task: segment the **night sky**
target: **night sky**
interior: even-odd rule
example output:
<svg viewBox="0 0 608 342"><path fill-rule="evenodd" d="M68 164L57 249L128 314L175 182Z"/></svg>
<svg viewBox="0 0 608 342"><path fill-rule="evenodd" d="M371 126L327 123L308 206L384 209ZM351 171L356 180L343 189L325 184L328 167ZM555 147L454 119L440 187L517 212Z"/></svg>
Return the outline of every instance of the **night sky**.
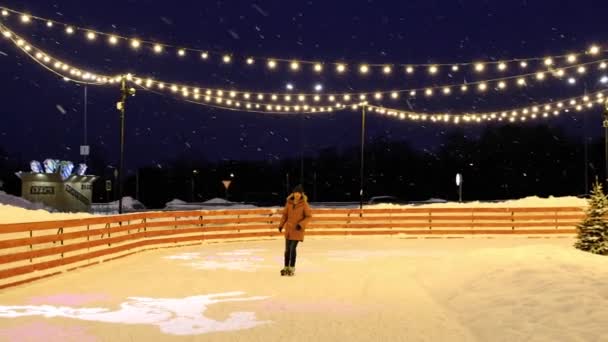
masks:
<svg viewBox="0 0 608 342"><path fill-rule="evenodd" d="M232 52L241 56L296 58L311 60L380 63L421 63L478 61L552 55L584 50L594 43L607 45L606 17L607 1L421 1L146 1L142 0L66 1L2 1L6 7L81 26L184 46ZM127 105L127 166L162 165L175 158L218 160L275 160L298 155L303 149L307 155L328 147L344 148L359 145L360 114L348 111L330 114L292 115L269 115L218 110L140 91ZM368 91L416 86L429 79L408 79L403 72L389 78L375 75L363 78L354 73L341 78L330 72L317 77L310 72L294 75L285 71L269 72L264 67L246 68L243 62L225 66L192 58L181 61L173 55L155 56L149 53L137 53L127 48L110 48L104 42L89 43L82 37L67 37L62 30L47 30L41 25L22 26L14 20L6 24L40 47L76 66L113 74L129 72L203 86L233 88L255 91L284 92L286 82L294 83L296 91L311 92L314 84L321 83L327 92ZM83 138L84 86L65 82L41 68L5 40L0 45L0 72L3 82L0 133L0 147L27 160L51 157L77 161ZM601 89L597 72L573 86L568 86L562 81L550 81L543 85L498 94L454 96L432 101L405 98L388 104L394 107L422 111L449 110L457 112L467 110L487 111L526 105ZM100 153L111 163L118 161L118 113L114 107L119 95L118 88L88 86L88 137L93 153ZM371 114L368 121L368 140L384 137L394 140L407 140L418 149L433 151L453 126L415 123ZM573 137L598 136L601 132L599 108L584 114L571 114L546 123L562 127ZM477 136L484 126L472 126L464 130L470 136ZM446 74L442 81L461 82L465 76Z"/></svg>

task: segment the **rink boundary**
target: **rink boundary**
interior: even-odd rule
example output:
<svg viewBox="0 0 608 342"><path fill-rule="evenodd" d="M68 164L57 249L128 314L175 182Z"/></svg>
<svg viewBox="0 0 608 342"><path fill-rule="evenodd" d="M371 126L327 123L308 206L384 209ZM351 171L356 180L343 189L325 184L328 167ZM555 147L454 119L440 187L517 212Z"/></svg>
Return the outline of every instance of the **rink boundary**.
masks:
<svg viewBox="0 0 608 342"><path fill-rule="evenodd" d="M273 240L283 236L275 229L279 225L281 209L239 209L239 210L154 212L66 220L25 223L0 224L0 289L19 285L67 272L126 257L140 252L164 248L217 242ZM440 238L455 239L468 236L490 236L569 237L576 233L576 225L584 219L583 207L543 207L519 208L401 208L379 209L317 209L313 211L314 218L307 230L308 238L390 236L404 239L417 238Z"/></svg>

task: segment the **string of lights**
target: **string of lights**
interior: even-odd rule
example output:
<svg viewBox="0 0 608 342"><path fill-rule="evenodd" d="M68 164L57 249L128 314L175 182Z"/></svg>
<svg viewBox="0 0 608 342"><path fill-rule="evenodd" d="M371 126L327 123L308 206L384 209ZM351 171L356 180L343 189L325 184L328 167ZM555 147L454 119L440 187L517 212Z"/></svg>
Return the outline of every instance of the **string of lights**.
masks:
<svg viewBox="0 0 608 342"><path fill-rule="evenodd" d="M137 82L145 82L148 88L156 87L160 91L177 93L180 89L187 93L189 88L194 92L202 91L208 95L215 94L221 96L228 93L230 97L249 101L253 96L261 101L268 97L272 102L285 101L287 106L291 102L313 102L318 104L325 103L332 106L341 101L345 103L370 100L381 101L386 99L395 101L404 96L414 97L419 96L430 98L437 94L446 96L454 94L464 94L471 91L476 91L481 94L490 91L502 93L513 87L518 88L527 87L531 82L541 83L551 76L561 80L565 80L568 84L573 85L577 83L577 77L583 76L595 67L601 71L608 69L608 60L603 59L571 65L561 68L553 68L553 63L544 63L550 69L522 74L463 83L457 83L413 88L382 90L372 92L324 93L320 91L313 93L308 93L258 92L242 90L202 87L155 80L151 78L141 79L136 79ZM6 36L15 35L14 31L7 29L2 33Z"/></svg>
<svg viewBox="0 0 608 342"><path fill-rule="evenodd" d="M203 61L210 62L215 61L222 64L240 64L251 67L261 65L270 70L277 70L281 69L291 72L300 72L306 69L315 73L321 73L327 70L332 70L338 74L344 74L353 71L363 76L378 73L386 76L400 74L409 75L422 72L430 76L436 76L443 71L456 72L469 70L479 74L493 70L499 73L504 73L511 69L527 70L532 63L538 63L540 67L559 68L559 64L571 65L588 56L595 57L607 51L595 44L590 46L586 51L541 57L532 57L509 59L494 61L474 61L443 63L375 63L314 61L299 59L264 57L248 55L240 56L232 52L219 51L210 49L201 49L142 39L119 34L104 32L33 15L5 7L0 7L0 13L5 20L15 16L22 24L43 23L49 29L59 29L69 36L79 35L91 43L103 41L112 46L128 46L132 49L141 52L147 52L157 55L173 55L181 59L192 55Z"/></svg>
<svg viewBox="0 0 608 342"><path fill-rule="evenodd" d="M367 101L356 103L349 106L339 102L331 106L312 106L305 103L297 104L264 103L234 99L237 95L228 93L226 98L218 89L206 89L205 95L195 88L179 88L175 85L170 85L171 92L175 94L181 93L181 99L188 102L215 108L230 110L274 114L299 113L328 113L349 108L356 110L362 105L372 112L405 120L418 121L427 121L437 123L478 123L494 121L506 121L511 122L524 121L555 116L573 109L579 111L590 108L597 104L603 104L605 100L605 90L581 96L532 106L495 112L454 114L444 113L425 113L395 109L368 103ZM111 76L101 74L74 67L54 57L31 44L11 31L5 26L0 24L3 35L14 43L17 47L38 64L65 80L94 85L105 85L118 83L124 78L142 89L158 94L165 94L151 87L154 81L129 74L125 75ZM596 99L591 98L595 95Z"/></svg>
<svg viewBox="0 0 608 342"><path fill-rule="evenodd" d="M3 35L10 40L29 57L45 69L67 81L83 84L92 85L112 85L120 83L123 77L140 88L158 94L163 94L155 90L146 87L145 83L139 81L142 79L130 74L113 76L106 75L75 67L50 55L46 52L34 46L15 34L11 33L10 35ZM297 104L293 105L278 103L269 103L250 101L244 101L235 100L214 94L202 94L181 89L181 98L189 102L216 108L220 108L230 110L238 110L250 112L282 114L291 113L330 113L347 107L338 103L333 106L317 106L305 104ZM2 32L10 32L4 25L0 24L0 29L5 30Z"/></svg>
<svg viewBox="0 0 608 342"><path fill-rule="evenodd" d="M593 93L530 106L514 108L506 110L480 113L476 112L452 114L450 113L424 113L397 109L384 107L371 104L363 104L368 111L382 115L397 118L402 120L419 121L435 123L460 124L475 124L491 122L523 122L538 119L545 119L556 117L565 112L569 112L573 110L578 112L590 109L598 106L602 107L606 101L606 90L601 90ZM354 105L351 108L356 111L360 105Z"/></svg>

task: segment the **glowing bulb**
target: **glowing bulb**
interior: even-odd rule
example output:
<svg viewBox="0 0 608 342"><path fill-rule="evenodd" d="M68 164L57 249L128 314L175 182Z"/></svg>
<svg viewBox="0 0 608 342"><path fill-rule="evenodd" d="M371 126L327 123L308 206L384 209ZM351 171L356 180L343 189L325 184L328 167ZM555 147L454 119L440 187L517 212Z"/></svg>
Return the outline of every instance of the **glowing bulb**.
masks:
<svg viewBox="0 0 608 342"><path fill-rule="evenodd" d="M21 39L17 40L16 44L18 45L16 46L22 46L26 43Z"/></svg>
<svg viewBox="0 0 608 342"><path fill-rule="evenodd" d="M87 39L91 40L95 40L96 38L96 34L93 32L88 32L86 36L87 36Z"/></svg>
<svg viewBox="0 0 608 342"><path fill-rule="evenodd" d="M272 60L269 60L267 65L269 65L267 66L271 69L274 69L275 68L277 64L276 61Z"/></svg>
<svg viewBox="0 0 608 342"><path fill-rule="evenodd" d="M252 65L254 63L254 59L252 58L247 58L246 62L248 65Z"/></svg>
<svg viewBox="0 0 608 342"><path fill-rule="evenodd" d="M553 65L553 59L551 58L547 58L544 60L544 64L547 66L549 66Z"/></svg>
<svg viewBox="0 0 608 342"><path fill-rule="evenodd" d="M349 94L345 94L343 97L344 101L350 101L351 97Z"/></svg>
<svg viewBox="0 0 608 342"><path fill-rule="evenodd" d="M322 91L323 87L322 85L323 84L317 83L314 88L314 90L318 92Z"/></svg>
<svg viewBox="0 0 608 342"><path fill-rule="evenodd" d="M598 46L594 45L592 45L589 50L589 53L593 55L595 55L599 54L600 50L600 48Z"/></svg>
<svg viewBox="0 0 608 342"><path fill-rule="evenodd" d="M313 99L315 102L319 102L320 100L320 96L319 95L315 95Z"/></svg>
<svg viewBox="0 0 608 342"><path fill-rule="evenodd" d="M528 65L529 64L525 61L523 61L520 63L520 67L522 68L526 68Z"/></svg>
<svg viewBox="0 0 608 342"><path fill-rule="evenodd" d="M383 73L385 74L389 74L393 71L392 70L390 66L384 66L383 69Z"/></svg>
<svg viewBox="0 0 608 342"><path fill-rule="evenodd" d="M6 16L5 17L9 15L9 12L6 10L2 10L2 16Z"/></svg>
<svg viewBox="0 0 608 342"><path fill-rule="evenodd" d="M201 54L201 58L204 59L208 59L209 56L207 52L202 52Z"/></svg>
<svg viewBox="0 0 608 342"><path fill-rule="evenodd" d="M557 69L556 75L559 77L563 77L565 75L565 71L563 69L559 69L558 71Z"/></svg>
<svg viewBox="0 0 608 342"><path fill-rule="evenodd" d="M321 64L317 63L314 66L314 71L317 72L321 72L323 68Z"/></svg>
<svg viewBox="0 0 608 342"><path fill-rule="evenodd" d="M178 51L178 55L181 57L185 56L186 53L184 49L179 49Z"/></svg>
<svg viewBox="0 0 608 342"><path fill-rule="evenodd" d="M569 63L573 63L576 62L577 58L577 56L573 54L571 54L567 56L567 60Z"/></svg>
<svg viewBox="0 0 608 342"><path fill-rule="evenodd" d="M407 68L406 66L406 73L411 74L414 72L414 68L412 66L408 66Z"/></svg>
<svg viewBox="0 0 608 342"><path fill-rule="evenodd" d="M365 64L364 64L360 66L360 69L359 69L362 74L365 74L369 72L369 66Z"/></svg>
<svg viewBox="0 0 608 342"><path fill-rule="evenodd" d="M461 87L461 91L464 92L466 92L468 90L468 86L466 85L462 85Z"/></svg>
<svg viewBox="0 0 608 342"><path fill-rule="evenodd" d="M500 62L502 63L499 63L498 68L498 70L502 71L506 70L507 66L504 62Z"/></svg>
<svg viewBox="0 0 608 342"><path fill-rule="evenodd" d="M154 47L154 52L159 53L160 53L164 50L163 49L162 45L158 44L157 43Z"/></svg>
<svg viewBox="0 0 608 342"><path fill-rule="evenodd" d="M606 64L608 63L602 62L600 65L600 69L606 69L608 65Z"/></svg>
<svg viewBox="0 0 608 342"><path fill-rule="evenodd" d="M290 67L292 71L296 71L299 70L300 66L299 63L294 61L295 62L291 62Z"/></svg>
<svg viewBox="0 0 608 342"><path fill-rule="evenodd" d="M4 31L3 33L4 37L9 38L12 36L11 32L7 31Z"/></svg>
<svg viewBox="0 0 608 342"><path fill-rule="evenodd" d="M443 92L445 95L449 95L451 93L451 89L449 87L445 87L444 89L443 87Z"/></svg>
<svg viewBox="0 0 608 342"><path fill-rule="evenodd" d="M520 86L524 86L526 83L525 78L520 78L517 80L517 84Z"/></svg>
<svg viewBox="0 0 608 342"><path fill-rule="evenodd" d="M459 66L457 65L453 65L451 69L453 70L451 71L458 71L459 70Z"/></svg>
<svg viewBox="0 0 608 342"><path fill-rule="evenodd" d="M432 74L436 74L438 71L438 67L433 65L434 66L430 66L429 69L429 73Z"/></svg>
<svg viewBox="0 0 608 342"><path fill-rule="evenodd" d="M303 95L299 95L298 97L298 101L303 102L305 101L305 96Z"/></svg>
<svg viewBox="0 0 608 342"><path fill-rule="evenodd" d="M433 90L429 88L430 89L426 89L425 91L425 95L430 96L434 95L433 94Z"/></svg>
<svg viewBox="0 0 608 342"><path fill-rule="evenodd" d="M498 85L499 89L505 89L506 87L506 83L503 81L499 82Z"/></svg>
<svg viewBox="0 0 608 342"><path fill-rule="evenodd" d="M335 100L335 96L334 95L330 95L328 98L330 102L334 102Z"/></svg>
<svg viewBox="0 0 608 342"><path fill-rule="evenodd" d="M236 92L233 91L232 90L229 94L230 97L235 98L237 96Z"/></svg>
<svg viewBox="0 0 608 342"><path fill-rule="evenodd" d="M347 67L343 64L338 64L336 67L336 69L338 73L342 73L345 72L346 68Z"/></svg>
<svg viewBox="0 0 608 342"><path fill-rule="evenodd" d="M360 100L365 100L366 99L366 95L365 94L361 94L359 97Z"/></svg>
<svg viewBox="0 0 608 342"><path fill-rule="evenodd" d="M21 16L21 21L24 23L29 23L31 20L30 16L25 14Z"/></svg>
<svg viewBox="0 0 608 342"><path fill-rule="evenodd" d="M43 61L47 63L50 62L50 58L48 56L44 56L43 60L45 60Z"/></svg>
<svg viewBox="0 0 608 342"><path fill-rule="evenodd" d="M416 91L415 90L411 90L409 94L412 98L413 97L416 95Z"/></svg>
<svg viewBox="0 0 608 342"><path fill-rule="evenodd" d="M478 85L478 89L481 91L483 91L487 90L487 84L485 83L481 83Z"/></svg>
<svg viewBox="0 0 608 342"><path fill-rule="evenodd" d="M586 72L586 68L584 66L580 66L577 70L577 72L582 74Z"/></svg>
<svg viewBox="0 0 608 342"><path fill-rule="evenodd" d="M477 63L475 66L475 71L480 72L481 72L485 69L485 65L482 63Z"/></svg>
<svg viewBox="0 0 608 342"><path fill-rule="evenodd" d="M50 28L54 26L52 25L54 25L52 21L47 21L47 25L46 23L47 27L49 27Z"/></svg>
<svg viewBox="0 0 608 342"><path fill-rule="evenodd" d="M246 99L249 99L251 95L248 93L246 93L242 96Z"/></svg>
<svg viewBox="0 0 608 342"><path fill-rule="evenodd" d="M74 29L70 26L69 25L66 29L66 33L68 34L72 34L74 33Z"/></svg>
<svg viewBox="0 0 608 342"><path fill-rule="evenodd" d="M131 42L131 46L135 49L137 49L141 46L141 42L139 40L135 39L134 38Z"/></svg>
<svg viewBox="0 0 608 342"><path fill-rule="evenodd" d="M399 95L397 92L393 92L392 91L391 96L393 99L396 99L400 96Z"/></svg>
<svg viewBox="0 0 608 342"><path fill-rule="evenodd" d="M258 100L263 100L264 99L264 95L262 94L258 94L257 97Z"/></svg>
<svg viewBox="0 0 608 342"><path fill-rule="evenodd" d="M118 39L117 37L112 35L112 36L109 37L108 40L111 45L116 45L118 43Z"/></svg>
<svg viewBox="0 0 608 342"><path fill-rule="evenodd" d="M231 56L229 55L224 55L222 59L223 62L226 63L230 63L231 61Z"/></svg>
<svg viewBox="0 0 608 342"><path fill-rule="evenodd" d="M544 80L545 78L545 74L543 72L539 72L536 74L536 78L539 80Z"/></svg>

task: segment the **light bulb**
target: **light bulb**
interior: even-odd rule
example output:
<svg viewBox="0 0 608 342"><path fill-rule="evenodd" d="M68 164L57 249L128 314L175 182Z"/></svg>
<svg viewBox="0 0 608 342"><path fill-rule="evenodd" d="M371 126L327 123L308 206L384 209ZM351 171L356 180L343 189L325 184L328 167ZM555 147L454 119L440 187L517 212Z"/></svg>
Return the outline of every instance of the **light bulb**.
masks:
<svg viewBox="0 0 608 342"><path fill-rule="evenodd" d="M384 66L383 69L384 74L390 74L392 70L390 66Z"/></svg>
<svg viewBox="0 0 608 342"><path fill-rule="evenodd" d="M485 69L485 65L482 63L479 63L475 64L475 71L480 72L481 72Z"/></svg>
<svg viewBox="0 0 608 342"><path fill-rule="evenodd" d="M345 72L346 68L347 67L343 64L338 64L336 67L336 69L338 73L342 73Z"/></svg>
<svg viewBox="0 0 608 342"><path fill-rule="evenodd" d="M159 53L160 53L164 50L163 49L162 45L158 44L157 43L154 47L154 52Z"/></svg>
<svg viewBox="0 0 608 342"><path fill-rule="evenodd" d="M277 63L275 63L277 62L273 60L269 60L267 64L270 69L272 69L276 68Z"/></svg>
<svg viewBox="0 0 608 342"><path fill-rule="evenodd" d="M31 20L30 16L25 14L21 16L21 21L24 23L29 23Z"/></svg>
<svg viewBox="0 0 608 342"><path fill-rule="evenodd" d="M246 62L248 65L252 65L254 63L254 59L252 58L247 58Z"/></svg>
<svg viewBox="0 0 608 342"><path fill-rule="evenodd" d="M96 34L93 32L88 32L86 36L87 36L87 39L91 40L95 40L96 38Z"/></svg>
<svg viewBox="0 0 608 342"><path fill-rule="evenodd" d="M206 58L207 60L209 56L207 52L202 52L201 54L201 58L206 60Z"/></svg>
<svg viewBox="0 0 608 342"><path fill-rule="evenodd" d="M593 55L595 55L599 54L600 50L600 48L596 45L592 45L589 50L589 53Z"/></svg>
<svg viewBox="0 0 608 342"><path fill-rule="evenodd" d="M53 25L54 25L52 21L47 21L46 25L48 25L46 26L50 28L53 27Z"/></svg>
<svg viewBox="0 0 608 342"><path fill-rule="evenodd" d="M529 64L525 61L521 61L523 62L520 62L520 67L522 68L526 68L528 65Z"/></svg>
<svg viewBox="0 0 608 342"><path fill-rule="evenodd" d="M539 72L536 74L536 78L539 80L544 80L545 78L545 74L543 72Z"/></svg>
<svg viewBox="0 0 608 342"><path fill-rule="evenodd" d="M186 52L184 49L179 49L178 52L178 56L182 57L185 56Z"/></svg>
<svg viewBox="0 0 608 342"><path fill-rule="evenodd" d="M314 66L314 71L317 72L321 72L323 68L321 64L317 63Z"/></svg>
<svg viewBox="0 0 608 342"><path fill-rule="evenodd" d="M553 65L553 59L551 58L547 58L544 60L544 64L547 66L549 66Z"/></svg>
<svg viewBox="0 0 608 342"><path fill-rule="evenodd" d="M498 85L499 89L505 89L506 87L506 83L503 81L499 82Z"/></svg>
<svg viewBox="0 0 608 342"><path fill-rule="evenodd" d="M231 56L229 55L224 55L222 59L223 62L226 63L230 63L231 61Z"/></svg>
<svg viewBox="0 0 608 342"><path fill-rule="evenodd" d="M426 89L425 91L425 95L430 96L434 95L433 94L433 90L429 88L430 89Z"/></svg>
<svg viewBox="0 0 608 342"><path fill-rule="evenodd" d="M111 45L116 45L118 43L118 39L117 37L112 35L113 36L109 36L108 40Z"/></svg>
<svg viewBox="0 0 608 342"><path fill-rule="evenodd" d="M451 93L451 89L449 87L445 87L444 89L443 87L443 92L445 95L449 95Z"/></svg>
<svg viewBox="0 0 608 342"><path fill-rule="evenodd" d="M481 83L478 85L478 89L481 91L483 91L487 90L487 84L485 83Z"/></svg>
<svg viewBox="0 0 608 342"><path fill-rule="evenodd" d="M369 66L365 64L361 65L359 69L362 74L365 74L369 72Z"/></svg>
<svg viewBox="0 0 608 342"><path fill-rule="evenodd" d="M567 60L569 63L573 63L576 62L577 58L577 56L573 54L571 54L567 56Z"/></svg>
<svg viewBox="0 0 608 342"><path fill-rule="evenodd" d="M602 69L606 69L607 67L607 63L603 62L601 63L599 68Z"/></svg>
<svg viewBox="0 0 608 342"><path fill-rule="evenodd" d="M2 16L6 16L5 17L9 15L9 12L6 10L2 10Z"/></svg>
<svg viewBox="0 0 608 342"><path fill-rule="evenodd" d="M524 78L520 78L517 80L517 84L520 86L524 86L526 83L525 79Z"/></svg>
<svg viewBox="0 0 608 342"><path fill-rule="evenodd" d="M464 92L466 92L468 90L468 86L466 85L462 85L461 87L461 91Z"/></svg>
<svg viewBox="0 0 608 342"><path fill-rule="evenodd" d="M577 70L578 73L582 74L586 72L586 68L584 66L580 66Z"/></svg>
<svg viewBox="0 0 608 342"><path fill-rule="evenodd" d="M430 66L429 69L429 73L432 74L436 74L438 71L438 67L434 65L432 66Z"/></svg>
<svg viewBox="0 0 608 342"><path fill-rule="evenodd" d="M407 66L406 69L406 73L411 74L414 72L414 68L411 66Z"/></svg>
<svg viewBox="0 0 608 342"><path fill-rule="evenodd" d="M134 49L138 49L141 45L141 42L140 41L136 39L132 39L131 44L131 45Z"/></svg>
<svg viewBox="0 0 608 342"><path fill-rule="evenodd" d="M344 101L350 101L351 97L349 94L345 94L343 97Z"/></svg>
<svg viewBox="0 0 608 342"><path fill-rule="evenodd" d="M298 62L294 61L295 62L291 62L290 67L292 71L296 71L299 70L300 66Z"/></svg>
<svg viewBox="0 0 608 342"><path fill-rule="evenodd" d="M457 65L453 65L452 67L452 71L458 71L459 70L459 66Z"/></svg>
<svg viewBox="0 0 608 342"><path fill-rule="evenodd" d="M504 62L500 62L502 63L499 63L498 68L498 70L502 71L506 70L507 66Z"/></svg>
<svg viewBox="0 0 608 342"><path fill-rule="evenodd" d="M393 92L392 91L391 96L393 99L397 99L399 96L398 92Z"/></svg>
<svg viewBox="0 0 608 342"><path fill-rule="evenodd" d="M66 33L68 34L72 34L74 33L74 29L70 26L69 25L66 29Z"/></svg>

